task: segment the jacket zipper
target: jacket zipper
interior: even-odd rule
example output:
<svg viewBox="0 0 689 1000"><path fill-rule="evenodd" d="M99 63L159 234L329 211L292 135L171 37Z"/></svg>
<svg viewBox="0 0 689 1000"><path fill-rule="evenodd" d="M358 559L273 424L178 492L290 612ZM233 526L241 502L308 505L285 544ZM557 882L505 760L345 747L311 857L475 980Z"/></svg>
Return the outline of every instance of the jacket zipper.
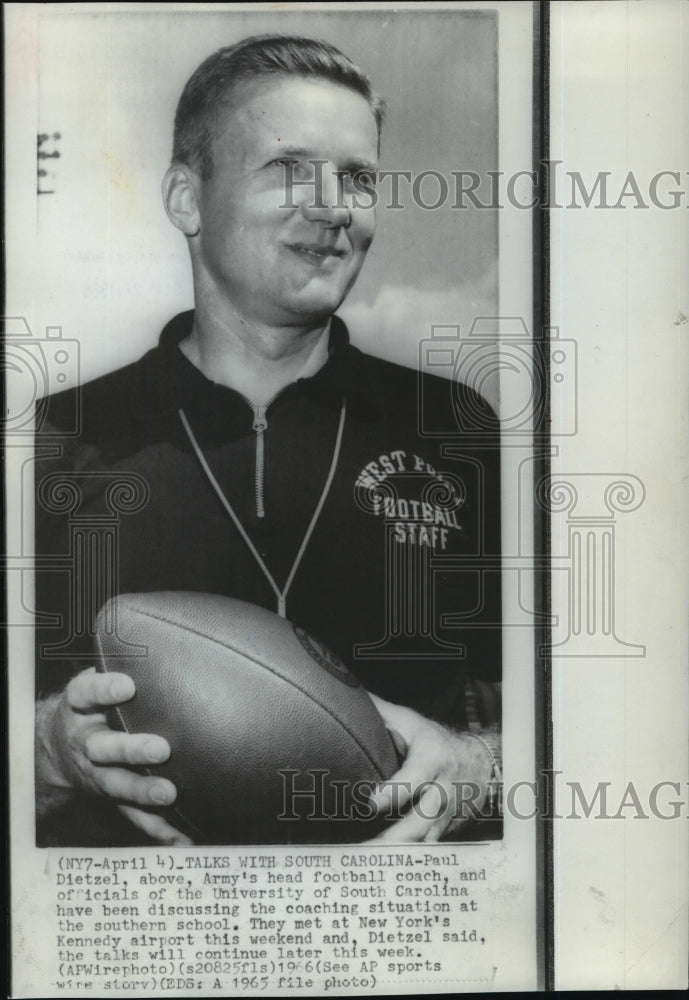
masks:
<svg viewBox="0 0 689 1000"><path fill-rule="evenodd" d="M265 435L267 428L267 410L289 386L285 386L266 403L261 405L252 403L244 397L245 401L250 405L254 413L253 428L256 436L255 455L255 512L257 517L261 519L265 517Z"/></svg>
<svg viewBox="0 0 689 1000"><path fill-rule="evenodd" d="M265 518L264 487L265 465L265 433L267 426L266 410L268 405L254 405L254 414L253 429L256 435L255 468L255 503L256 517Z"/></svg>

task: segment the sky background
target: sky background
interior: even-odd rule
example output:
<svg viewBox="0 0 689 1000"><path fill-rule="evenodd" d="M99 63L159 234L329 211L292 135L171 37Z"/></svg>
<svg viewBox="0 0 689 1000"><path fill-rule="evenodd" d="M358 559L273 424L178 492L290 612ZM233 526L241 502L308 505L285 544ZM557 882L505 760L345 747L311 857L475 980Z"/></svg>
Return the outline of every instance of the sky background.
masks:
<svg viewBox="0 0 689 1000"><path fill-rule="evenodd" d="M389 105L383 137L381 170L438 171L452 182L452 170L473 170L482 175L498 168L497 14L489 11L270 11L152 12L70 13L48 4L39 21L39 132L60 133L60 157L44 161L55 176L46 181L56 192L38 198L38 270L34 313L42 325L62 325L64 337L80 341L80 381L131 361L156 342L161 327L172 314L193 305L186 241L168 222L161 203L160 182L169 162L174 111L183 86L198 64L214 50L251 34L268 31L309 35L333 42L362 67ZM403 210L379 208L377 234L358 282L340 312L350 325L354 341L372 353L416 367L420 341L429 336L432 324L460 324L465 333L475 317L498 314L497 262L498 211L451 208L453 197L435 211L413 206L408 186L401 186ZM431 202L438 191L431 180L423 195Z"/></svg>

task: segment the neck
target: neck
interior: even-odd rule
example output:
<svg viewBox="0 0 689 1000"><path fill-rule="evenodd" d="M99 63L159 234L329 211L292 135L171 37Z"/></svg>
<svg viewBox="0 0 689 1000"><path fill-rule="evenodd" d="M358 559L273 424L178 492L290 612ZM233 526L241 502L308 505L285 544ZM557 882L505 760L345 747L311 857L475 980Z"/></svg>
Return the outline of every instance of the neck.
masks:
<svg viewBox="0 0 689 1000"><path fill-rule="evenodd" d="M189 336L180 343L180 348L187 358L211 380L235 390L255 404L264 405L287 385L302 377L315 373L327 360L329 319L306 327L272 327L250 322L236 314L230 316L225 309L222 315L215 314L210 310L197 308L193 327Z"/></svg>

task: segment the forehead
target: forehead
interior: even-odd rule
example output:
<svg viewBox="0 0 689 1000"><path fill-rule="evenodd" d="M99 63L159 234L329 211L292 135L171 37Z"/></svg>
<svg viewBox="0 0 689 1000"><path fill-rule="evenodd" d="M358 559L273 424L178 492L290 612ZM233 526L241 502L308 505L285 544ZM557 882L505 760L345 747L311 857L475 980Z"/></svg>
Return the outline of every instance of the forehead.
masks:
<svg viewBox="0 0 689 1000"><path fill-rule="evenodd" d="M230 155L260 153L264 150L300 148L308 152L336 153L375 160L377 155L378 131L371 107L363 96L345 86L318 78L292 76L283 74L251 78L234 85L223 101L216 149Z"/></svg>

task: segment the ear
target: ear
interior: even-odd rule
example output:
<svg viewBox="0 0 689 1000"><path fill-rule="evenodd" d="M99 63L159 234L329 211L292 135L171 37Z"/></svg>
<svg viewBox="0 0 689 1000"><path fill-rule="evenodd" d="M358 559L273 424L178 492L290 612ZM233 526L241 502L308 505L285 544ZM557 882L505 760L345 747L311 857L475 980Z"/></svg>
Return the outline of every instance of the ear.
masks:
<svg viewBox="0 0 689 1000"><path fill-rule="evenodd" d="M162 193L165 210L172 223L187 237L193 237L199 234L200 228L200 215L198 207L197 187L199 182L195 173L185 165L173 165L167 170L162 183Z"/></svg>

